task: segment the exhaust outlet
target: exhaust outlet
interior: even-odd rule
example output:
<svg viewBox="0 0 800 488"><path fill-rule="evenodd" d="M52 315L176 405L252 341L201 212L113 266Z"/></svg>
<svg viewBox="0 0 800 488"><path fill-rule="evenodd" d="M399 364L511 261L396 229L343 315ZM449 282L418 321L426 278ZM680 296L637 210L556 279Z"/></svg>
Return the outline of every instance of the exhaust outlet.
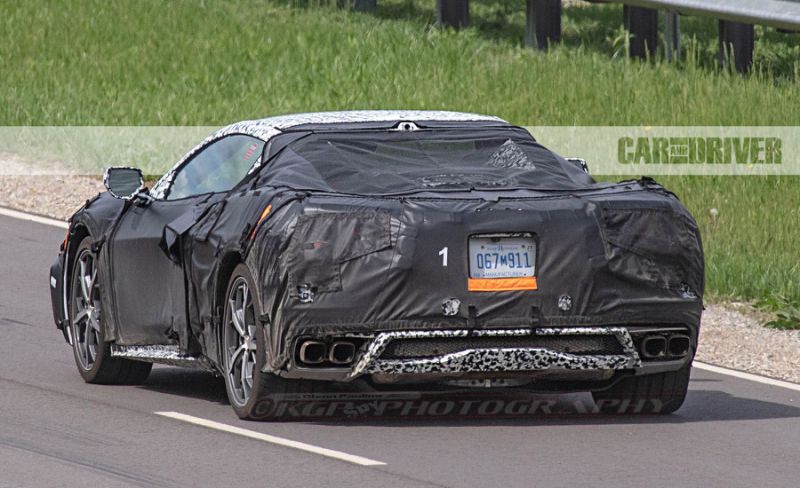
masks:
<svg viewBox="0 0 800 488"><path fill-rule="evenodd" d="M665 356L667 352L667 340L665 337L658 335L645 337L641 344L641 350L642 356L648 359L660 358Z"/></svg>
<svg viewBox="0 0 800 488"><path fill-rule="evenodd" d="M689 352L691 346L691 342L690 337L686 335L679 334L670 336L668 346L668 351L670 356L677 357L682 357L686 356Z"/></svg>
<svg viewBox="0 0 800 488"><path fill-rule="evenodd" d="M327 357L327 347L324 342L312 340L307 340L301 343L299 351L299 357L300 361L306 364L319 364L325 361Z"/></svg>
<svg viewBox="0 0 800 488"><path fill-rule="evenodd" d="M332 364L344 365L352 363L355 357L356 351L355 345L351 342L339 341L332 344L329 352L328 359Z"/></svg>

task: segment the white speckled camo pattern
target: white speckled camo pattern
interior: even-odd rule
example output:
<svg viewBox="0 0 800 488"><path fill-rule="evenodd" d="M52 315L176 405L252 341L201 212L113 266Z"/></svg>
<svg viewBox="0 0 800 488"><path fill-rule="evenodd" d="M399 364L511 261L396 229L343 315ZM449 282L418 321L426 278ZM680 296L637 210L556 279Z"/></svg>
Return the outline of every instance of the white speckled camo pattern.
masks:
<svg viewBox="0 0 800 488"><path fill-rule="evenodd" d="M407 331L386 332L377 335L351 372L350 377L372 373L408 374L425 373L449 373L515 371L530 371L550 369L626 369L640 366L641 362L630 335L624 327L576 327L569 328L514 329L469 331L465 330ZM576 355L558 352L542 348L492 348L470 349L433 358L392 360L379 360L380 356L390 341L395 339L414 338L485 336L560 335L578 335L583 334L614 335L623 347L624 354L608 355Z"/></svg>
<svg viewBox="0 0 800 488"><path fill-rule="evenodd" d="M181 367L202 369L207 371L216 372L216 370L208 359L202 356L189 356L181 353L178 346L164 345L126 346L111 344L111 353L112 357L122 358Z"/></svg>
<svg viewBox="0 0 800 488"><path fill-rule="evenodd" d="M456 122L485 121L505 123L503 119L497 117L476 114L444 111L417 111L409 110L405 111L387 110L365 110L361 111L348 111L293 114L238 122L222 128L212 134L188 153L167 173L159 180L151 191L151 195L155 198L163 198L166 190L172 182L177 171L186 161L210 143L225 136L235 134L243 134L258 138L266 142L287 129L301 125L310 124L324 124L399 121L433 121ZM253 169L258 167L258 163Z"/></svg>

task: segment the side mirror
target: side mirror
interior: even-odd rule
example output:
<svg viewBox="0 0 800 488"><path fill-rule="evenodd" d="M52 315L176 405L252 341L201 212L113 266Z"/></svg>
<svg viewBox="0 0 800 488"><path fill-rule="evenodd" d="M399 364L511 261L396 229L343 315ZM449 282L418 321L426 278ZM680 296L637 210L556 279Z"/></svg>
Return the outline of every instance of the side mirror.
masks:
<svg viewBox="0 0 800 488"><path fill-rule="evenodd" d="M104 177L104 184L109 193L116 198L124 200L133 200L144 188L144 177L141 170L135 168L121 167L111 167L106 170Z"/></svg>

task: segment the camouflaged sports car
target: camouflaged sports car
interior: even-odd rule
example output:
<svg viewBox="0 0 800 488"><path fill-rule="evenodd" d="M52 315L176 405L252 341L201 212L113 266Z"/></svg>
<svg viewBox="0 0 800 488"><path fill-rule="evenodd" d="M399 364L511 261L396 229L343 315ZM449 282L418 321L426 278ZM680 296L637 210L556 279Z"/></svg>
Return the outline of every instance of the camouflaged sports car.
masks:
<svg viewBox="0 0 800 488"><path fill-rule="evenodd" d="M150 189L145 188L140 170L110 167L104 178L108 191L87 202L71 219L68 234L50 274L55 321L72 347L80 375L91 383L137 383L146 380L153 362L204 368L224 376L231 405L241 418L258 418L257 404L272 393L298 391L305 385L356 384L376 390L402 385L439 390L484 386L556 391L591 391L600 410L672 412L683 403L698 335L704 285L703 255L696 222L673 194L650 179L612 183L595 183L583 161L563 158L542 147L527 131L495 117L448 112L366 111L291 115L237 123L216 132L191 151Z"/></svg>

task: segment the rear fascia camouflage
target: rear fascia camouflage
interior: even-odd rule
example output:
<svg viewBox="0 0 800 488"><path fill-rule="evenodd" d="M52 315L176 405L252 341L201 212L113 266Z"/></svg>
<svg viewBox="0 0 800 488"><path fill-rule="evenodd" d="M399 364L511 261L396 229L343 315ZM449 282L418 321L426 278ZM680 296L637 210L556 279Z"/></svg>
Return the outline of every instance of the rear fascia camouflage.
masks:
<svg viewBox="0 0 800 488"><path fill-rule="evenodd" d="M446 374L476 372L521 371L534 371L552 369L586 370L591 369L628 369L640 367L641 361L628 331L622 327L577 327L573 328L556 328L489 330L449 330L385 332L377 335L351 372L351 377L374 373L403 374L436 373ZM391 341L396 339L483 336L528 336L551 336L574 335L614 335L622 346L624 353L612 355L577 355L553 351L545 348L483 348L469 349L432 358L395 360L380 360L380 356Z"/></svg>

